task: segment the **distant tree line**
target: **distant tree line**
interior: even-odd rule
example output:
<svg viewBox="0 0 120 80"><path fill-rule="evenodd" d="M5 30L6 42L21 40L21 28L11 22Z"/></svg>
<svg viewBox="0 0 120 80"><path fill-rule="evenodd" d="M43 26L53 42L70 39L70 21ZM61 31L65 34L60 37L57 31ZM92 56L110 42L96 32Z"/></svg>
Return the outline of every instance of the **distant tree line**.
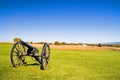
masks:
<svg viewBox="0 0 120 80"><path fill-rule="evenodd" d="M101 46L113 47L120 47L120 44L104 44Z"/></svg>
<svg viewBox="0 0 120 80"><path fill-rule="evenodd" d="M100 47L104 46L111 47L120 47L120 44L100 44L102 43L94 44L89 44L87 43L84 45L88 46L96 46ZM83 43L69 43L57 41L53 42L55 43L50 43L48 44L61 45L83 45L85 44ZM46 42L33 42L31 41L26 43L33 44L33 43L36 44L44 44ZM14 38L14 42L18 42L22 40L19 38Z"/></svg>
<svg viewBox="0 0 120 80"><path fill-rule="evenodd" d="M94 46L92 47L96 46L101 47L105 46L110 47L120 47L120 44L100 44L102 43L95 44L91 44L85 43L87 44L83 43L69 43L57 41L53 42L55 43L50 43L48 44L61 45L84 45L85 44L87 46ZM37 44L44 44L46 42L31 42L33 41L27 43L34 44L32 43Z"/></svg>
<svg viewBox="0 0 120 80"><path fill-rule="evenodd" d="M82 43L69 43L57 41L53 42L55 43L50 43L48 44L60 45L82 45ZM44 44L46 42L37 42L34 44ZM29 43L30 43L30 42L29 41Z"/></svg>

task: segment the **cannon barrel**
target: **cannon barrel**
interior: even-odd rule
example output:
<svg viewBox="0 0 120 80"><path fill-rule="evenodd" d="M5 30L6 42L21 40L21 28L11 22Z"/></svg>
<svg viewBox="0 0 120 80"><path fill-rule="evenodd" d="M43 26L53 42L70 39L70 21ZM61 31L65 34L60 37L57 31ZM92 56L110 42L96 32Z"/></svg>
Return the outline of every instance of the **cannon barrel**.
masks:
<svg viewBox="0 0 120 80"><path fill-rule="evenodd" d="M35 47L34 47L23 41L20 41L22 42L20 43L28 48L27 52L28 56L29 54L33 54L34 56L34 54L39 52L39 50Z"/></svg>
<svg viewBox="0 0 120 80"><path fill-rule="evenodd" d="M22 45L23 45L29 48L36 48L23 41L21 41Z"/></svg>

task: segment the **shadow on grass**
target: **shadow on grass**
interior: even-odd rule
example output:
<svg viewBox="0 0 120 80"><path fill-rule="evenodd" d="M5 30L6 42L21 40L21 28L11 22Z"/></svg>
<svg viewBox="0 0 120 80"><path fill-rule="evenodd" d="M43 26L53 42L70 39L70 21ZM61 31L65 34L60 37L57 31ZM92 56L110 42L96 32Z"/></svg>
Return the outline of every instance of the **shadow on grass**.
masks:
<svg viewBox="0 0 120 80"><path fill-rule="evenodd" d="M25 66L36 66L41 65L39 63L27 64L27 63L23 65Z"/></svg>

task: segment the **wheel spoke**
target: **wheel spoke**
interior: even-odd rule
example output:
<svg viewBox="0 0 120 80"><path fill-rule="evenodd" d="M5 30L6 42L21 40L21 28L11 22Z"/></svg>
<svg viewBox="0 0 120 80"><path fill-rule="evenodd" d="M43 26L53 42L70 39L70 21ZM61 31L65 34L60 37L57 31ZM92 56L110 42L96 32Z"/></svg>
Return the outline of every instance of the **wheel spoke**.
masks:
<svg viewBox="0 0 120 80"><path fill-rule="evenodd" d="M19 52L13 51L14 52L17 54Z"/></svg>
<svg viewBox="0 0 120 80"><path fill-rule="evenodd" d="M17 47L14 48L18 51L19 51L17 48Z"/></svg>

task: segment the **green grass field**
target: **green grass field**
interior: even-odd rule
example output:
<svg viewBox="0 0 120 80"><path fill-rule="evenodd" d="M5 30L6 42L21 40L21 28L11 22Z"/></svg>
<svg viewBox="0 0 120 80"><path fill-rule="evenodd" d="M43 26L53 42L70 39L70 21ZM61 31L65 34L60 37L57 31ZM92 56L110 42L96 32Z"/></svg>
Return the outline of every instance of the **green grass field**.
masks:
<svg viewBox="0 0 120 80"><path fill-rule="evenodd" d="M40 70L40 65L35 63L37 63L37 62L32 60L31 57L26 57L27 64L19 67L17 68L12 67L12 65L10 59L10 51L12 47L12 44L6 44L0 43L0 80L120 80L120 51L107 51L109 50L101 51L90 51L70 50L51 50L51 59L49 67L48 66L47 70Z"/></svg>

